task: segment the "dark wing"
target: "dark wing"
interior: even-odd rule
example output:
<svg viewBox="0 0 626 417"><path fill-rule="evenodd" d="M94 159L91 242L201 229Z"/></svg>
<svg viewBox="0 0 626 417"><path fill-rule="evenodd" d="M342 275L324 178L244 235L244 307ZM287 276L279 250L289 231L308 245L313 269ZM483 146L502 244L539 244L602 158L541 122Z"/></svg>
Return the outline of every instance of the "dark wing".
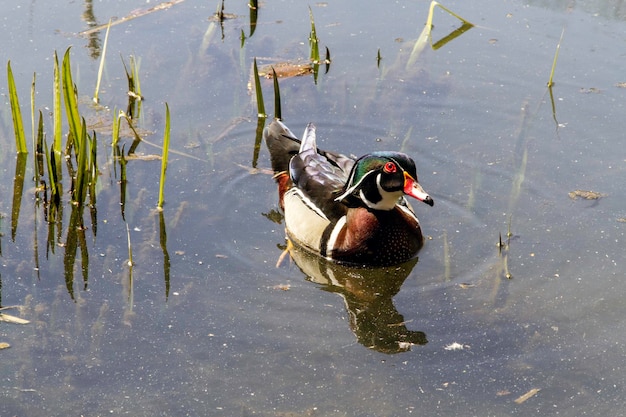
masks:
<svg viewBox="0 0 626 417"><path fill-rule="evenodd" d="M264 130L263 135L270 154L272 168L276 173L281 172L288 171L291 158L299 152L300 142L286 126L278 120L274 120Z"/></svg>
<svg viewBox="0 0 626 417"><path fill-rule="evenodd" d="M346 213L347 208L343 203L335 201L337 194L343 187L348 177L347 173L331 159L327 157L329 153L327 152L323 155L311 149L295 155L291 160L289 172L293 182L311 201L315 206L322 210L331 221L336 220ZM337 154L330 154L334 157Z"/></svg>

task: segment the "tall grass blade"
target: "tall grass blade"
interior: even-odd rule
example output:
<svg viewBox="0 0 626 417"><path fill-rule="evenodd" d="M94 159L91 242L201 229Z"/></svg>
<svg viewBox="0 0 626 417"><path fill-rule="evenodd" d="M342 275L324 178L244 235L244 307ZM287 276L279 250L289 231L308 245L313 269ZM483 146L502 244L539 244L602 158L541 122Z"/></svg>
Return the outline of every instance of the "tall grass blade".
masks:
<svg viewBox="0 0 626 417"><path fill-rule="evenodd" d="M100 62L95 90L93 100L94 103L97 104L99 103L99 93L100 85L104 67L105 59L107 48L108 38L110 30L112 19L109 19L109 21L105 35Z"/></svg>
<svg viewBox="0 0 626 417"><path fill-rule="evenodd" d="M81 120L77 100L77 91L72 79L70 56L70 47L65 52L62 64L62 87L66 113L69 127L69 134L65 149L71 149L72 145L76 148L76 153L80 153L80 143L78 143L81 138Z"/></svg>
<svg viewBox="0 0 626 417"><path fill-rule="evenodd" d="M16 144L17 153L28 153L25 136L19 100L10 63L8 60L7 65L7 74L9 97L13 122Z"/></svg>
<svg viewBox="0 0 626 417"><path fill-rule="evenodd" d="M266 118L267 116L264 105L263 95L261 86L256 58L254 58L253 67L254 78L255 84L255 93L256 97L257 105L258 118Z"/></svg>
<svg viewBox="0 0 626 417"><path fill-rule="evenodd" d="M157 206L159 210L162 210L164 201L164 188L165 184L168 159L170 136L170 114L169 107L167 103L165 103L166 107L165 124L164 138L163 142L162 159L160 181L158 202Z"/></svg>
<svg viewBox="0 0 626 417"><path fill-rule="evenodd" d="M114 107L113 114L114 116L112 128L112 147L114 150L117 146L119 140L120 134L120 120L122 116L123 118L123 114L120 110L118 113L117 108Z"/></svg>
<svg viewBox="0 0 626 417"><path fill-rule="evenodd" d="M561 44L564 36L565 27L564 29L563 27L562 32L559 41L557 45L555 53L548 83L547 84L548 87L552 87L554 84L553 79L557 62Z"/></svg>
<svg viewBox="0 0 626 417"><path fill-rule="evenodd" d="M60 168L60 157L62 150L62 139L63 135L62 130L62 120L61 97L62 88L61 85L61 77L57 53L55 50L54 55L54 63L53 86L53 148L54 150L53 155L58 158L56 162L58 167Z"/></svg>
<svg viewBox="0 0 626 417"><path fill-rule="evenodd" d="M273 67L272 69L273 74L274 92L275 117L277 119L282 119L281 103L280 96L280 92L278 78L274 69Z"/></svg>

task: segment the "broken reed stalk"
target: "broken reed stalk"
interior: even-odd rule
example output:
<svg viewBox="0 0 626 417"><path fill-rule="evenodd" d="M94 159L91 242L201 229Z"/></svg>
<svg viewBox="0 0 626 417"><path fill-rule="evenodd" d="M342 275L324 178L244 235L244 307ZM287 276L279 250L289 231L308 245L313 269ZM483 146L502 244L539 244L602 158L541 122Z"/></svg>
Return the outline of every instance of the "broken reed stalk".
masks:
<svg viewBox="0 0 626 417"><path fill-rule="evenodd" d="M17 152L26 154L28 153L25 136L19 100L15 84L10 62L9 60L7 63L7 77L10 103L13 122Z"/></svg>
<svg viewBox="0 0 626 417"><path fill-rule="evenodd" d="M93 100L94 103L97 104L99 103L99 92L102 75L104 67L105 58L107 49L108 38L112 21L110 18L105 35L100 62L95 90Z"/></svg>
<svg viewBox="0 0 626 417"><path fill-rule="evenodd" d="M157 206L158 210L162 210L164 201L164 189L165 183L169 149L170 135L170 116L169 107L167 103L165 103L166 108L164 137L163 141L162 158L160 181L158 202Z"/></svg>
<svg viewBox="0 0 626 417"><path fill-rule="evenodd" d="M434 8L438 7L462 22L462 28L464 28L461 32L447 40L443 44L439 43L439 47L456 37L470 28L474 26L473 24L447 8L436 1L432 1L430 4L427 20L424 28L414 45L406 65L406 69L410 69L414 64L430 40L432 42L431 37L433 25L433 20Z"/></svg>

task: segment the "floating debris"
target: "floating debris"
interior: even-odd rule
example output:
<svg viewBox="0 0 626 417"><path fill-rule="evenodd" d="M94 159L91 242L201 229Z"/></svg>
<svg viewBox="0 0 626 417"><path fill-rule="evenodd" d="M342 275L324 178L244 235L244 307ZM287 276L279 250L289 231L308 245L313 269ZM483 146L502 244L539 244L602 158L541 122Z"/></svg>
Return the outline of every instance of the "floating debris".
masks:
<svg viewBox="0 0 626 417"><path fill-rule="evenodd" d="M569 191L568 195L571 199L575 200L579 198L585 199L588 200L597 200L603 197L607 197L607 194L600 193L592 191L584 190L575 190L570 192Z"/></svg>
<svg viewBox="0 0 626 417"><path fill-rule="evenodd" d="M290 290L290 284L277 284L272 287L272 289L286 291Z"/></svg>
<svg viewBox="0 0 626 417"><path fill-rule="evenodd" d="M3 322L11 323L16 324L26 324L30 323L30 321L13 316L4 313L0 313L0 321Z"/></svg>
<svg viewBox="0 0 626 417"><path fill-rule="evenodd" d="M521 404L537 394L540 390L539 388L533 388L526 393L522 395L513 401L517 404Z"/></svg>
<svg viewBox="0 0 626 417"><path fill-rule="evenodd" d="M0 350L6 349L10 347L10 344L4 342L0 342Z"/></svg>
<svg viewBox="0 0 626 417"><path fill-rule="evenodd" d="M470 346L468 345L464 345L457 342L454 342L444 347L445 350L452 351L460 350L469 349Z"/></svg>
<svg viewBox="0 0 626 417"><path fill-rule="evenodd" d="M275 71L277 78L288 78L308 75L313 74L313 67L311 63L305 62L295 63L297 62L280 62L272 65L266 65L259 69L259 76L271 79L273 78L273 74Z"/></svg>

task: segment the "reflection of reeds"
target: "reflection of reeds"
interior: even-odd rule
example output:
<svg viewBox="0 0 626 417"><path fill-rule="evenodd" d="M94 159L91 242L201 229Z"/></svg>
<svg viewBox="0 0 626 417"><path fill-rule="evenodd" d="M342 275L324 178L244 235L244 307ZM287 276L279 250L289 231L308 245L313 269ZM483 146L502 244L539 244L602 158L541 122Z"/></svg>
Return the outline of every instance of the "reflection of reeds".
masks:
<svg viewBox="0 0 626 417"><path fill-rule="evenodd" d="M54 67L52 103L53 143L47 144L42 111L35 111L35 86L36 76L33 76L31 91L31 123L34 158L33 179L35 183L35 239L34 248L35 264L39 269L39 250L37 240L37 211L43 200L43 212L48 231L46 257L62 246L66 288L71 298L75 300L74 285L74 275L78 259L82 273L83 288L87 287L89 267L89 257L84 216L85 207L89 208L91 219L91 230L95 238L97 230L96 198L99 187L98 149L96 132L90 130L78 104L78 90L74 84L69 47L63 57L61 66L55 51L53 63ZM131 147L133 151L143 141L134 125L141 108L141 93L138 74L138 62L131 56L129 67L125 67L130 89L128 96L130 115L115 109L112 124L112 141L114 170L119 162L121 179L120 184L122 220L124 216L126 177L126 159L118 144L120 136L120 117L125 118L136 140ZM14 130L18 154L13 189L13 205L11 217L12 238L16 236L24 185L28 151L15 82L9 61L7 65L7 75ZM159 197L159 207L163 204L163 187L169 147L170 125L169 109L166 104L166 132L164 136L163 159ZM63 165L67 169L70 187L71 212L68 223L64 228L62 179ZM64 116L67 122L67 133L63 131ZM129 247L129 261L132 266L132 254ZM102 74L102 66L98 76L98 86ZM94 97L99 96L97 85Z"/></svg>

